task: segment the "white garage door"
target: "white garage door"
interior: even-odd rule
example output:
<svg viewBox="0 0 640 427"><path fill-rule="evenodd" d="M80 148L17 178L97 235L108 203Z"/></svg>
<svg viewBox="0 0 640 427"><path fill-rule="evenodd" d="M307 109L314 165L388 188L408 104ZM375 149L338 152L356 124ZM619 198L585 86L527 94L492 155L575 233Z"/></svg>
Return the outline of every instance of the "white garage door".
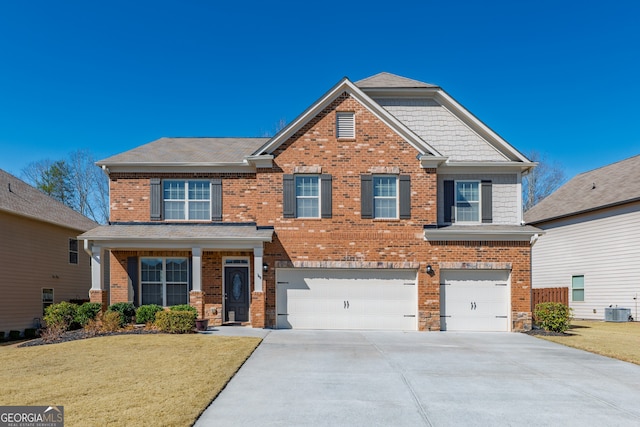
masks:
<svg viewBox="0 0 640 427"><path fill-rule="evenodd" d="M415 270L354 270L306 269L277 269L276 274L277 285L276 293L277 328L313 329L365 329L388 330L417 330L417 290Z"/></svg>
<svg viewBox="0 0 640 427"><path fill-rule="evenodd" d="M510 294L509 277L509 272L500 270L468 270L466 271L441 271L440 297L441 305L441 330L458 331L509 331Z"/></svg>

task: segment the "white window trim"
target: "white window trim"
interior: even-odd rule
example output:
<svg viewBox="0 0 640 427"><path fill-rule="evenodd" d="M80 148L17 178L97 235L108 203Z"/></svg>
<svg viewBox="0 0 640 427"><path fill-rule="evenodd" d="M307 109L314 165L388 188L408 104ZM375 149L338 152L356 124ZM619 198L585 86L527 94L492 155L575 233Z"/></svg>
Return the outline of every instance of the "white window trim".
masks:
<svg viewBox="0 0 640 427"><path fill-rule="evenodd" d="M41 298L43 313L47 307L53 304L54 304L55 298L55 292L54 288L41 288ZM50 300L45 301L44 297L44 293L45 289L47 290L51 290L51 300L49 301ZM47 304L46 308L45 304Z"/></svg>
<svg viewBox="0 0 640 427"><path fill-rule="evenodd" d="M164 257L146 256L139 258L138 267L138 275L139 279L138 281L139 301L140 305L144 304L142 299L143 295L142 290L143 285L142 274L142 263L143 259L161 259L162 261L161 281L162 285L162 306L167 308L167 291L166 284L167 286L166 273L166 263L167 259L186 259L187 263L187 300L186 304L189 304L189 283L190 279L189 262L189 257ZM149 283L155 283L154 281Z"/></svg>
<svg viewBox="0 0 640 427"><path fill-rule="evenodd" d="M573 304L573 302L580 303L584 303L585 301L585 277L587 277L583 274L572 274L571 276L570 291L570 299ZM581 300L574 300L573 295L573 291L574 289L579 290L581 289L583 293L583 299ZM574 288L573 285L573 279L576 277L582 277L582 288Z"/></svg>
<svg viewBox="0 0 640 427"><path fill-rule="evenodd" d="M463 179L465 180L454 180L454 201L455 223L470 224L478 224L482 223L482 187L481 180ZM457 198L458 190L458 183L477 183L478 187L478 220L472 221L466 221L458 219L458 202Z"/></svg>
<svg viewBox="0 0 640 427"><path fill-rule="evenodd" d="M342 112L336 112L336 135L337 139L355 139L356 131L355 112L344 111ZM341 136L340 127L341 117L347 118L347 117L351 119L352 123L351 125L352 129L352 134L348 136Z"/></svg>
<svg viewBox="0 0 640 427"><path fill-rule="evenodd" d="M212 207L212 188L210 180L202 179L167 179L162 181L162 211L163 217L166 220L166 214L165 207L167 202L184 202L184 208L185 218L181 219L172 218L166 221L176 221L194 222L209 221L211 220ZM192 219L186 217L189 215L189 203L190 199L188 197L189 191L188 182L205 182L209 184L209 218L205 219ZM164 198L164 182L180 182L184 183L185 199L168 199ZM205 201L196 199L192 202L200 202Z"/></svg>
<svg viewBox="0 0 640 427"><path fill-rule="evenodd" d="M399 219L399 212L400 208L399 204L400 200L399 191L399 176L394 174L395 175L385 174L373 174L372 177L372 188L373 204L372 211L374 220L392 220ZM386 178L389 177L395 178L396 197L382 196L375 196L375 178ZM375 199L391 199L395 198L396 202L395 211L397 216L393 217L376 217L375 206Z"/></svg>
<svg viewBox="0 0 640 427"><path fill-rule="evenodd" d="M317 219L321 218L322 206L322 191L321 176L318 174L294 174L294 185L296 209L296 218L307 219ZM318 196L297 196L297 177L317 177L318 187ZM299 198L302 199L318 199L318 216L301 216L298 214L297 203Z"/></svg>

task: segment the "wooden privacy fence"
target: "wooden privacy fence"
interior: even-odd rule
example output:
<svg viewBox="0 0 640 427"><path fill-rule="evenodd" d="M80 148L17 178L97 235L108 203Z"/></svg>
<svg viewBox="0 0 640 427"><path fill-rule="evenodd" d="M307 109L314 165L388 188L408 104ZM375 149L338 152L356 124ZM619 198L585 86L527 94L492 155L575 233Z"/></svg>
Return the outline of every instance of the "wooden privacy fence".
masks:
<svg viewBox="0 0 640 427"><path fill-rule="evenodd" d="M556 288L537 288L533 289L532 306L532 310L536 310L535 309L536 304L546 302L554 302L561 303L568 306L569 305L568 292L568 287L558 287Z"/></svg>

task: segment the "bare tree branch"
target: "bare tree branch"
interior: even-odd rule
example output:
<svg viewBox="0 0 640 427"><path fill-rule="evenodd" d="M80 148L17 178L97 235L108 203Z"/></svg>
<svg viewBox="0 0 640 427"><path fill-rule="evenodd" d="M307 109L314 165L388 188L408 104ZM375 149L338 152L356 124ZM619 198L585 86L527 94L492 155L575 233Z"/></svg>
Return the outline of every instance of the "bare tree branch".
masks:
<svg viewBox="0 0 640 427"><path fill-rule="evenodd" d="M564 171L562 165L557 162L549 161L546 156L534 150L528 153L528 158L534 162L538 162L538 166L531 171L523 178L522 187L522 191L523 209L525 212L552 193L566 181L566 176Z"/></svg>

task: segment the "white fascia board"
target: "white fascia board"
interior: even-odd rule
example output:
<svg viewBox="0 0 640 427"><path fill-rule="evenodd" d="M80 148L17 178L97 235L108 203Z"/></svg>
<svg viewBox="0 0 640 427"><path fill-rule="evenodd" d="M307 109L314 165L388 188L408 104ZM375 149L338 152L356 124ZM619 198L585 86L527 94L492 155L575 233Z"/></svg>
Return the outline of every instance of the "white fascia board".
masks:
<svg viewBox="0 0 640 427"><path fill-rule="evenodd" d="M258 155L272 152L300 129L310 120L316 116L339 95L345 91L351 95L379 119L395 131L421 154L425 154L429 152L440 157L441 154L394 117L345 77L327 92L293 121L253 154Z"/></svg>
<svg viewBox="0 0 640 427"><path fill-rule="evenodd" d="M264 154L266 155L248 156L244 160L248 163L246 164L250 164L258 168L273 168L273 162L274 156L269 154Z"/></svg>
<svg viewBox="0 0 640 427"><path fill-rule="evenodd" d="M89 245L111 250L131 249L144 250L152 249L175 250L189 250L195 246L204 250L222 250L253 249L256 245L260 246L264 243L272 242L272 238L257 238L253 239L239 238L237 239L152 239L129 239L125 240L111 239L95 239L97 240L86 239Z"/></svg>
<svg viewBox="0 0 640 427"><path fill-rule="evenodd" d="M453 113L460 118L476 132L486 140L495 145L499 152L503 153L507 153L520 162L531 163L529 159L521 153L494 131L448 94L441 88L434 92L434 98Z"/></svg>
<svg viewBox="0 0 640 427"><path fill-rule="evenodd" d="M448 157L441 156L421 155L418 158L420 161L422 168L437 168L443 164L448 160Z"/></svg>
<svg viewBox="0 0 640 427"><path fill-rule="evenodd" d="M531 241L533 236L542 234L541 232L525 231L508 231L498 232L494 230L481 231L477 230L470 231L458 230L453 231L433 229L428 229L424 231L424 240L429 241Z"/></svg>
<svg viewBox="0 0 640 427"><path fill-rule="evenodd" d="M511 161L499 162L454 162L448 161L441 164L438 172L442 174L480 173L523 173L538 165L537 163L528 161L526 162Z"/></svg>

